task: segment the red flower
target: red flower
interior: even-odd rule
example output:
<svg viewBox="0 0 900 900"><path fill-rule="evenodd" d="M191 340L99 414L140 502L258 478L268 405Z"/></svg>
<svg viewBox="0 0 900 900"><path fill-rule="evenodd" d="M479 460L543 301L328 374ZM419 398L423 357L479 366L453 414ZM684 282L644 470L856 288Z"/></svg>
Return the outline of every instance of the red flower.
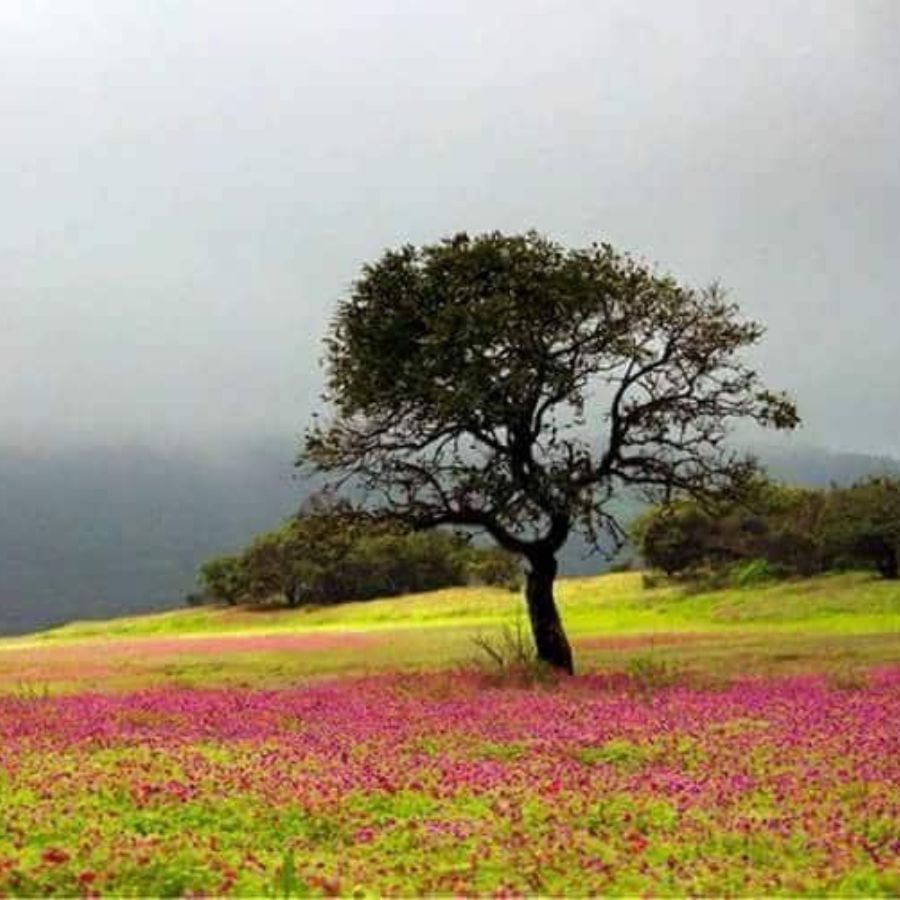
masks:
<svg viewBox="0 0 900 900"><path fill-rule="evenodd" d="M58 848L49 848L42 853L42 859L46 864L53 865L57 865L65 863L71 858L70 854L65 850Z"/></svg>

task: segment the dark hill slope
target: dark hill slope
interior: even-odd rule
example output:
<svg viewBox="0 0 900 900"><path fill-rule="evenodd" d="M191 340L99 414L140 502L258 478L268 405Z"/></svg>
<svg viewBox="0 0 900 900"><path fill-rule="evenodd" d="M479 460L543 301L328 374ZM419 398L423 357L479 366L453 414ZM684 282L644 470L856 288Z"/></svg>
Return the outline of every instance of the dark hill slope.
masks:
<svg viewBox="0 0 900 900"><path fill-rule="evenodd" d="M23 631L66 620L114 615L178 605L193 585L197 565L211 554L240 546L254 533L271 526L298 506L300 491L282 454L261 445L241 448L228 462L133 448L107 448L29 455L20 452L0 454L0 633Z"/></svg>

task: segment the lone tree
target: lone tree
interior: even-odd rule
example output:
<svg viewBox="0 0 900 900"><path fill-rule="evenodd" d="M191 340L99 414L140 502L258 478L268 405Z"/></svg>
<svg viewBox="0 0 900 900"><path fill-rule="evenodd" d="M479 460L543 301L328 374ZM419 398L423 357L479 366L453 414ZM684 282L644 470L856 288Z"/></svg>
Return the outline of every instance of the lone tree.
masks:
<svg viewBox="0 0 900 900"><path fill-rule="evenodd" d="M369 503L417 528L456 526L482 531L527 562L526 600L538 658L571 673L573 657L553 596L558 552L573 530L580 530L597 547L620 544L624 534L609 503L618 491L638 486L655 499L675 494L704 498L733 495L754 473L754 460L735 455L723 446L731 420L747 419L776 428L793 428L799 419L787 397L766 390L739 354L763 335L760 325L743 319L717 286L694 291L606 244L570 250L534 232L510 237L497 232L470 237L464 233L425 247L405 246L364 267L348 296L340 302L326 342L327 392L333 415L308 429L298 463L331 476L333 488L351 484Z"/></svg>

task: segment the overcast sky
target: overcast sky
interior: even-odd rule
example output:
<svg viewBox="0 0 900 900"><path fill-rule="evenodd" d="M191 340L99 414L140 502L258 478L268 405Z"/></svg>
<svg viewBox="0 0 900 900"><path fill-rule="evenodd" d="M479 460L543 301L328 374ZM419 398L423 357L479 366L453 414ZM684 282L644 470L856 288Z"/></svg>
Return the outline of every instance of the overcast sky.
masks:
<svg viewBox="0 0 900 900"><path fill-rule="evenodd" d="M900 1L847 0L794 2L553 0L363 0L2 0L0 21L0 443L136 440L201 443L254 433L299 434L320 392L319 343L334 305L365 260L400 242L424 243L457 231L538 229L572 245L603 238L652 260L690 283L721 279L746 312L770 327L758 361L769 383L794 393L807 424L803 440L837 448L900 454Z"/></svg>

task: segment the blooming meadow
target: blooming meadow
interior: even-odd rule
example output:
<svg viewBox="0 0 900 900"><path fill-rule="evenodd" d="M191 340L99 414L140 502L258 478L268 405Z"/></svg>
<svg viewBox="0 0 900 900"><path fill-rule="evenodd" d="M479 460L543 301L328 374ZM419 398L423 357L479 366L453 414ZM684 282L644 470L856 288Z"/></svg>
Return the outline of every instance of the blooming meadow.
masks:
<svg viewBox="0 0 900 900"><path fill-rule="evenodd" d="M474 673L386 674L315 681L298 687L269 690L164 686L125 692L43 696L25 691L0 697L0 895L395 894L815 894L897 895L900 889L900 667L884 666L844 681L813 674L707 683L682 680L654 686L625 675L597 674L535 687L496 686Z"/></svg>

